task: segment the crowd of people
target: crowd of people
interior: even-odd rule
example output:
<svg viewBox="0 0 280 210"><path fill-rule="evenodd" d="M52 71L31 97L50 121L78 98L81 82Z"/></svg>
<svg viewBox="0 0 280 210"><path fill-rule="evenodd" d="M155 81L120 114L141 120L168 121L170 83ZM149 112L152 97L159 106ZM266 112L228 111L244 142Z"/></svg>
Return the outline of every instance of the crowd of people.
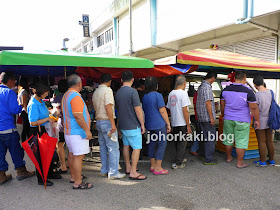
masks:
<svg viewBox="0 0 280 210"><path fill-rule="evenodd" d="M112 179L123 179L128 175L130 180L146 180L147 176L139 173L137 167L143 144L142 136L145 132L151 140L148 145L148 156L150 160L150 167L149 171L155 175L167 175L170 171L161 167L167 145L167 135L172 135L176 151L173 155L171 166L173 170L184 168L187 161L185 157L187 141L181 137L187 134L192 134L189 107L191 103L186 90L186 78L183 74L176 77L174 90L169 93L167 103L158 91L158 79L154 77L147 77L144 82L145 92L132 88L134 81L134 76L132 72L126 71L121 75L122 87L114 94L111 88L112 78L110 74L103 74L100 79L100 84L93 93L92 100L94 109L100 149L101 167L100 175ZM235 146L237 155L237 168L244 168L249 167L243 161L245 151L248 147L251 121L251 114L253 117L253 126L256 132L259 145L260 160L254 163L260 166L274 165L274 146L272 138L272 131L267 124L272 97L271 91L264 87L263 76L257 75L253 81L258 92L256 94L246 86L246 74L242 71L235 71L235 82L226 87L220 95L221 111L224 125L223 132L226 137L223 141L227 156L226 161L231 163L233 146ZM26 140L32 135L42 135L54 121L43 100L49 95L49 87L40 81L36 86L34 94L30 97L29 83L27 79L22 78L19 84L18 96L12 89L15 85L15 78L12 72L2 72L1 76L0 97L0 185L12 179L12 175L7 175L8 165L5 159L6 154L9 149L17 174L17 179L21 180L35 175L34 171L30 172L25 169L24 152L19 142L20 137L16 129L14 115L20 114L23 121L22 141ZM73 74L66 80L58 81L58 93L54 98L53 103L59 111L57 125L58 133L57 153L60 161L60 167L56 168L52 160L47 179L61 179L63 174L68 172L66 164L64 147L65 141L69 151L68 158L68 164L70 172L70 183L73 183L73 189L91 189L93 185L84 181L86 176L82 174L82 163L84 158L90 151L88 141L92 139L91 126L91 121L87 106L79 92L82 90L82 81L78 75ZM199 155L205 165L214 165L219 164L214 157L216 139L209 138L216 133L215 121L216 117L215 104L212 87L217 77L216 71L209 71L196 92L194 99L197 133L203 134L202 141L194 141L190 153L195 156ZM120 148L119 143L119 136L122 136L123 148L123 155L125 162L125 174L119 171ZM44 183L38 171L36 171L38 184L43 185ZM54 182L47 180L47 186L52 186ZM268 150L269 160L266 161L266 146ZM227 137L234 134L234 141Z"/></svg>

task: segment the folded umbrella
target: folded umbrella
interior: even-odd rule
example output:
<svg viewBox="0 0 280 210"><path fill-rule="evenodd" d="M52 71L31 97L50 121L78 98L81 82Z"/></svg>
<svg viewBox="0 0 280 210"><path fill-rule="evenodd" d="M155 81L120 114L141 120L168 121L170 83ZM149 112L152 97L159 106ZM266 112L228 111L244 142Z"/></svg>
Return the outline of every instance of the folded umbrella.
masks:
<svg viewBox="0 0 280 210"><path fill-rule="evenodd" d="M50 166L54 153L56 147L57 139L57 138L50 137L47 133L45 133L38 139L39 141L39 146L41 161L42 164L43 178L45 185L45 189L46 187L47 178Z"/></svg>
<svg viewBox="0 0 280 210"><path fill-rule="evenodd" d="M23 149L24 149L31 160L34 164L35 166L44 181L42 170L43 172L41 164L38 163L42 162L40 160L40 156L38 140L38 136L34 136L32 135L29 139L23 142L22 145Z"/></svg>

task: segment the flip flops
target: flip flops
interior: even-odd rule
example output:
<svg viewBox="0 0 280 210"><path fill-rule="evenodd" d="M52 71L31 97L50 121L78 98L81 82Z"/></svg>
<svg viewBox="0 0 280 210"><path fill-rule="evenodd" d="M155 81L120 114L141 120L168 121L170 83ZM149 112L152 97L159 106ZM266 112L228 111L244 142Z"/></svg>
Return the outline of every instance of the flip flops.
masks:
<svg viewBox="0 0 280 210"><path fill-rule="evenodd" d="M129 172L125 172L127 175L131 173ZM139 169L136 169L136 171L139 171Z"/></svg>
<svg viewBox="0 0 280 210"><path fill-rule="evenodd" d="M240 169L247 168L250 166L246 164L245 163L243 167L241 167L235 166Z"/></svg>
<svg viewBox="0 0 280 210"><path fill-rule="evenodd" d="M154 171L153 170L153 174L156 175L166 175L170 172L169 171L164 169L158 172Z"/></svg>
<svg viewBox="0 0 280 210"><path fill-rule="evenodd" d="M141 174L136 177L129 177L130 180L146 180L147 179L146 175L144 179L138 178L145 175Z"/></svg>

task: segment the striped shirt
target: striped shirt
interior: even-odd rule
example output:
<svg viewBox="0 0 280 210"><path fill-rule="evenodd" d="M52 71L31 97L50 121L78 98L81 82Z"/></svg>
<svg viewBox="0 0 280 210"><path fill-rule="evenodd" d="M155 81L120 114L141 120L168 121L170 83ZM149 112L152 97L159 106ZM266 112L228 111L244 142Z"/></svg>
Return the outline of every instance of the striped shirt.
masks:
<svg viewBox="0 0 280 210"><path fill-rule="evenodd" d="M81 135L82 139L86 138L86 134L84 130L79 126L73 114L76 113L82 113L86 123L90 129L90 116L87 109L86 105L84 101L79 93L73 89L70 88L64 95L63 99L62 100L62 109L63 115L64 131L65 135Z"/></svg>

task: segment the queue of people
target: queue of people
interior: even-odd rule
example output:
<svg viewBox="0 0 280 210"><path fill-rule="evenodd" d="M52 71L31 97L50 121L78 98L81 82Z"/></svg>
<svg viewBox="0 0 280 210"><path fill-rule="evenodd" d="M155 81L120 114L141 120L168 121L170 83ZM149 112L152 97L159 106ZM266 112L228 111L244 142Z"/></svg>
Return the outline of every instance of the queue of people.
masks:
<svg viewBox="0 0 280 210"><path fill-rule="evenodd" d="M146 180L147 176L138 172L138 163L142 145L142 136L145 132L149 135L148 156L150 160L150 167L149 171L155 175L168 175L170 170L162 168L162 163L167 145L167 136L172 132L175 151L171 166L173 170L184 168L187 161L185 157L187 142L180 137L186 134L191 135L192 131L189 113L190 100L186 91L186 77L181 75L176 78L174 90L169 93L167 104L166 105L162 96L158 91L158 80L154 77L147 77L144 84L145 90L141 100L136 89L132 88L134 81L134 76L132 72L124 71L121 80L123 84L114 96L111 86L112 78L110 74L103 74L100 79L101 83L95 91L92 97L100 148L101 168L100 175L112 179L123 179L128 175L130 180ZM235 144L237 156L237 168L244 168L249 167L243 161L245 151L248 147L251 118L252 113L254 120L254 126L259 144L260 160L255 162L259 166L274 165L274 145L272 139L272 131L267 124L272 95L264 86L263 78L258 74L254 79L254 84L258 92L256 94L246 86L246 74L242 71L237 71L235 75L235 82L224 89L221 94L221 111L224 122L223 132L226 138L223 142L226 148L227 162L231 162L233 145ZM0 118L0 185L11 179L11 175L6 175L8 165L5 159L7 148L10 152L17 172L17 179L21 180L32 176L36 173L27 171L23 159L24 152L19 143L20 138L15 127L13 115L21 113L22 117L28 116L29 130L29 135L40 135L46 131L45 127L54 123L44 102L49 92L49 87L41 83L37 84L35 93L27 105L28 97L28 84L23 80L18 98L12 89L15 85L15 79L13 73L1 73L0 98L0 110L2 114ZM57 149L61 164L60 168L54 168L53 160L48 174L48 179L61 179L63 173L67 173L65 158L64 141L69 149L68 161L70 176L69 182L73 184L73 189L91 189L94 185L84 182L86 176L82 174L82 163L85 155L89 153L89 142L92 138L90 127L91 119L85 102L79 93L82 89L82 82L80 77L74 74L59 82L58 87L60 94L56 96L53 102L61 111L58 122L59 132L59 140L57 144ZM196 143L195 149L191 148L191 154L200 157L205 165L214 165L219 164L214 157L216 139L209 138L216 133L215 122L216 117L214 96L212 90L212 86L218 75L215 71L209 71L202 82L196 94L195 104L198 133L204 134L202 140ZM123 145L123 154L125 162L125 174L119 171L120 148L118 139L121 134ZM37 170L36 172L38 184L43 185L43 181ZM27 125L22 135L22 139L26 139ZM270 160L266 161L266 147L267 146ZM234 142L226 137L230 135L234 135ZM53 186L52 182L48 180L46 185ZM118 121L116 122L115 107L118 115ZM168 109L171 116L171 123L169 120ZM199 146L199 153L196 152Z"/></svg>

